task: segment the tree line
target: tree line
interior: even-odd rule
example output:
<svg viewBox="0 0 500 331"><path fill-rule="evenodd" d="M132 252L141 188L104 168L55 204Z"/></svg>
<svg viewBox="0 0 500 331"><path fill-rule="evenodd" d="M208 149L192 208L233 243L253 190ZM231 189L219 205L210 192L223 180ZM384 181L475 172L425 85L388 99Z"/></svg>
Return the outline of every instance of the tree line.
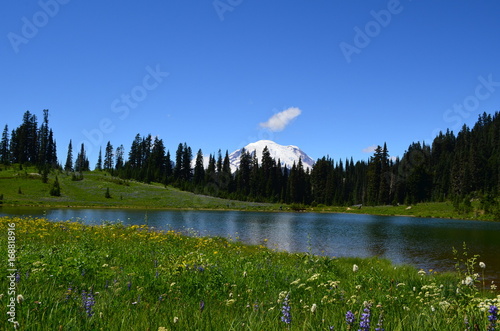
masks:
<svg viewBox="0 0 500 331"><path fill-rule="evenodd" d="M326 156L317 160L311 170L305 169L300 159L290 168L282 166L280 160L274 160L266 146L261 156L244 149L240 155L240 166L232 173L228 151L223 155L222 150L208 156L208 166L204 167L204 155L200 149L194 156L192 148L185 143L180 143L174 156L167 150L163 141L157 137L136 135L126 156L123 144L116 148L108 141L103 154L101 150L94 169L105 171L123 179L131 179L147 183L156 182L201 194L240 200L317 205L369 205L410 204L435 201L453 201L457 210L470 211L470 200L478 199L486 212L498 212L498 195L500 191L500 117L498 112L492 115L483 113L472 128L464 125L456 136L452 131L440 132L430 144L423 142L412 142L401 158L392 158L385 143L376 147L373 154L368 160L334 159ZM33 164L42 169L47 166L80 173L91 170L83 143L74 162L72 141L68 146L68 155L64 166L57 164L56 147L52 131L48 126L48 110L44 110L44 120L38 128L36 116L27 111L23 117L23 123L9 135L6 125L0 143L0 162L7 164Z"/></svg>

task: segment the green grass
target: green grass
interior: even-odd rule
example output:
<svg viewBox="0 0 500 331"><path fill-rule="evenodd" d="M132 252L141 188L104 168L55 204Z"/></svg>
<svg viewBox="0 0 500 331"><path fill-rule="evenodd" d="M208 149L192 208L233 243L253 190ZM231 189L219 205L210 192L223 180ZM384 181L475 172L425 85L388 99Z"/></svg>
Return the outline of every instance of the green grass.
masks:
<svg viewBox="0 0 500 331"><path fill-rule="evenodd" d="M0 222L5 234L0 237L0 245L6 251L9 225L15 224L16 266L20 276L15 285L15 294L7 292L5 281L1 292L0 313L6 320L7 304L19 294L24 298L15 305L15 319L23 330L298 330L348 330L345 318L346 311L352 311L357 319L351 329L357 330L361 315L368 305L371 309L371 331L382 319L384 330L464 330L466 317L472 328L476 323L479 330L486 330L488 323L488 306L500 303L498 292L483 287L480 277L475 276L477 257L469 258L457 252L458 270L452 274L438 274L428 270L417 270L409 266L392 265L388 260L373 258L332 258L272 251L262 246L249 246L221 238L186 236L175 231L159 232L144 226L126 227L120 224L106 224L99 226L87 226L72 222L50 222L43 219L3 217ZM290 325L282 321L282 306L287 295L292 320ZM82 293L87 300L90 291L95 305L85 307ZM3 280L9 273L4 267L0 272ZM470 276L471 284L462 284ZM352 271L355 264L359 270Z"/></svg>
<svg viewBox="0 0 500 331"><path fill-rule="evenodd" d="M38 206L61 207L94 207L127 208L154 208L177 209L227 209L250 210L278 210L280 205L261 203L236 201L195 194L179 190L170 186L166 187L158 183L147 184L134 181L123 180L111 176L105 172L94 171L83 173L83 181L73 181L71 173L53 171L49 176L48 183L43 183L42 178L37 172L35 168L30 168L20 171L18 167L9 167L0 171L0 195L3 195L3 204L11 206ZM57 175L61 189L61 196L57 197L49 194L51 188ZM106 198L105 193L108 188L112 198Z"/></svg>
<svg viewBox="0 0 500 331"><path fill-rule="evenodd" d="M308 211L325 212L353 213L392 216L407 216L429 218L444 218L463 219L476 220L499 221L494 215L490 214L485 215L480 209L479 202L475 201L472 203L473 211L466 214L457 212L454 208L452 202L446 201L448 202L429 202L414 204L409 206L405 205L394 206L390 205L384 206L362 206L361 208L355 207L321 206L305 209Z"/></svg>

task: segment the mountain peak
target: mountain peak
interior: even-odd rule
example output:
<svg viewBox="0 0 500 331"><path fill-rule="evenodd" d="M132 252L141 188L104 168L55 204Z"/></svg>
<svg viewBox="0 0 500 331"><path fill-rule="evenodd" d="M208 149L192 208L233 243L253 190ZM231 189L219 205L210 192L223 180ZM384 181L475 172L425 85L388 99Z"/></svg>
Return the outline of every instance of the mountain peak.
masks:
<svg viewBox="0 0 500 331"><path fill-rule="evenodd" d="M277 161L279 159L282 166L285 166L292 169L293 163L298 163L299 159L301 159L304 167L304 169L311 169L315 161L298 147L293 145L284 146L270 140L261 140L244 146L245 150L251 153L255 153L260 162L263 151L267 146L271 157ZM239 166L241 153L242 149L238 149L229 155L231 165L231 169L234 173Z"/></svg>

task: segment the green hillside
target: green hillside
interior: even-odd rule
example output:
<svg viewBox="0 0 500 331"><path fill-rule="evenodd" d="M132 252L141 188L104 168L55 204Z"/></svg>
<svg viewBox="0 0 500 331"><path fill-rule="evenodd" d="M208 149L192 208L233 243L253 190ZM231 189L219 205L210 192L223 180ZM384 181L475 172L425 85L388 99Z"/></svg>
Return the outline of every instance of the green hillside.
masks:
<svg viewBox="0 0 500 331"><path fill-rule="evenodd" d="M36 168L25 168L21 169L17 166L2 166L0 172L0 195L3 205L35 206L72 207L104 207L137 208L143 207L152 208L191 209L229 209L252 210L270 210L279 209L279 205L228 200L185 192L171 187L165 187L160 184L147 184L129 180L124 180L111 176L107 173L98 171L84 172L82 180L73 180L72 173L53 171L49 174L47 183L43 183L41 174L37 172ZM50 196L50 191L55 181L56 175L60 184L61 196ZM108 188L111 198L105 198Z"/></svg>

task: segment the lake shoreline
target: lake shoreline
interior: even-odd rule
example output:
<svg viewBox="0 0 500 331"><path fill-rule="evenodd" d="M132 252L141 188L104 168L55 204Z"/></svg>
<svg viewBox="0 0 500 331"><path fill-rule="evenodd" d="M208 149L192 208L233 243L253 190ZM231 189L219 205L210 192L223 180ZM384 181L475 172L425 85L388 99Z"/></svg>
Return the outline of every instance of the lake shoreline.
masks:
<svg viewBox="0 0 500 331"><path fill-rule="evenodd" d="M425 216L421 215L365 212L358 212L359 209L343 210L319 210L313 209L299 210L299 211L288 208L276 209L263 209L258 206L247 208L233 208L181 207L167 207L132 205L97 206L95 205L50 205L16 204L0 204L0 212L2 207L15 208L30 208L53 209L85 209L134 210L172 211L216 211L239 212L282 213L307 213L330 214L345 214L396 217L426 218L445 219L464 221L478 221L499 222L496 220L448 216L439 216L429 215ZM350 208L348 207L331 207L334 208ZM240 201L234 200L235 203ZM377 208L375 207L369 207L367 208Z"/></svg>

